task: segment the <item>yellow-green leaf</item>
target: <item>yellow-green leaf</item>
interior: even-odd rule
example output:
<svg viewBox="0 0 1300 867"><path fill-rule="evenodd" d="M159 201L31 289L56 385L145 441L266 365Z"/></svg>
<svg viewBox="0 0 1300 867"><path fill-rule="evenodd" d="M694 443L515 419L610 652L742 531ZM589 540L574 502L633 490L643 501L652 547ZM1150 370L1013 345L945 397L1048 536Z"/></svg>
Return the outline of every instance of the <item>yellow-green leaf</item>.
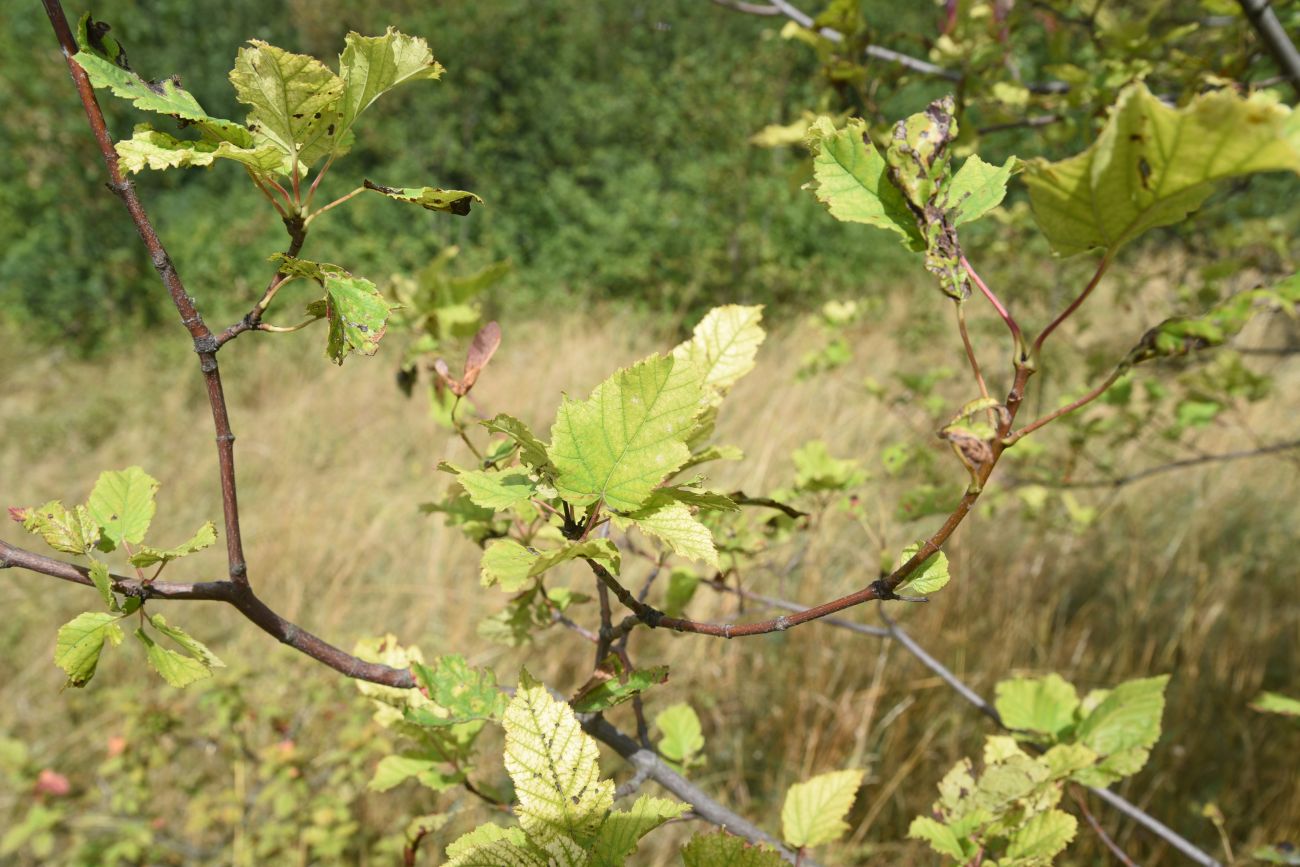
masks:
<svg viewBox="0 0 1300 867"><path fill-rule="evenodd" d="M844 818L852 807L864 775L862 770L845 770L819 775L805 782L792 785L788 790L781 814L783 839L792 847L812 847L836 840L848 830L848 825Z"/></svg>
<svg viewBox="0 0 1300 867"><path fill-rule="evenodd" d="M672 354L677 363L693 364L703 378L705 386L714 391L709 402L717 404L737 381L753 369L758 348L765 338L765 332L761 326L763 305L750 306L727 305L713 308L695 327L692 338L675 347Z"/></svg>
<svg viewBox="0 0 1300 867"><path fill-rule="evenodd" d="M410 188L396 188L377 184L365 179L364 187L396 200L419 205L425 209L449 213L460 216L469 215L472 203L483 204L482 198L471 192L456 190L446 190L432 187Z"/></svg>
<svg viewBox="0 0 1300 867"><path fill-rule="evenodd" d="M405 35L390 26L382 37L366 37L350 31L345 38L346 46L339 59L339 75L343 82L340 111L342 131L349 129L357 118L383 93L405 82L421 80L437 80L445 69L435 61L425 39Z"/></svg>
<svg viewBox="0 0 1300 867"><path fill-rule="evenodd" d="M332 151L343 133L337 108L344 86L343 80L314 57L289 52L260 40L250 40L249 44L239 50L234 68L229 75L239 101L252 107L246 123L256 142L272 144L292 161L305 168Z"/></svg>
<svg viewBox="0 0 1300 867"><path fill-rule="evenodd" d="M136 465L121 471L104 472L100 475L87 503L87 508L103 530L103 535L117 545L125 541L133 544L142 542L156 511L154 496L159 486L158 482Z"/></svg>
<svg viewBox="0 0 1300 867"><path fill-rule="evenodd" d="M156 642L140 627L134 634L146 648L146 655L150 666L172 687L182 688L200 680L211 677L211 668L201 660L163 647Z"/></svg>
<svg viewBox="0 0 1300 867"><path fill-rule="evenodd" d="M204 524L190 539L180 545L170 549L158 549L148 546L142 546L128 559L133 566L142 568L156 564L169 562L197 552L214 544L217 536L214 524L210 521Z"/></svg>
<svg viewBox="0 0 1300 867"><path fill-rule="evenodd" d="M1292 128L1294 113L1263 92L1242 98L1228 88L1204 94L1177 108L1163 104L1141 82L1125 88L1098 140L1081 154L1055 163L1039 160L1028 163L1025 180L1037 223L1056 252L1068 256L1099 247L1109 254L1149 229L1179 222L1202 205L1218 181L1259 172L1280 170L1300 172L1300 149Z"/></svg>
<svg viewBox="0 0 1300 867"><path fill-rule="evenodd" d="M93 678L105 641L111 642L114 646L119 644L123 638L117 615L100 612L84 612L58 629L54 661L68 676L67 685L78 688L86 685Z"/></svg>
<svg viewBox="0 0 1300 867"><path fill-rule="evenodd" d="M14 517L21 520L24 529L38 536L55 550L73 554L84 555L100 541L100 526L87 508L79 505L69 510L57 499L39 506L12 511Z"/></svg>

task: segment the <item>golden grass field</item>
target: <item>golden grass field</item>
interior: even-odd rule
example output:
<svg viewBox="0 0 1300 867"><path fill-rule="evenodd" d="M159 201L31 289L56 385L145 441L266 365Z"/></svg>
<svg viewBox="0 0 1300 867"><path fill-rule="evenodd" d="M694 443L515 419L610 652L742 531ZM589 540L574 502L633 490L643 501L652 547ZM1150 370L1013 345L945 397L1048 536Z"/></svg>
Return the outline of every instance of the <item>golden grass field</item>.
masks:
<svg viewBox="0 0 1300 867"><path fill-rule="evenodd" d="M984 695L1005 675L1057 671L1084 690L1139 676L1172 673L1164 735L1145 771L1118 787L1122 794L1226 861L1215 827L1199 811L1211 800L1223 811L1235 854L1300 829L1300 726L1246 708L1261 688L1299 693L1300 611L1295 531L1298 466L1295 455L1197 467L1110 491L1076 491L1079 502L1100 509L1092 528L1022 518L1012 496L994 497L969 518L948 549L955 581L929 604L899 612L913 636ZM531 650L511 651L483 642L474 625L504 599L478 586L476 547L415 508L448 486L436 462L466 459L463 445L431 422L421 396L407 401L393 385L391 356L328 365L313 335L243 337L221 355L235 431L246 549L254 586L283 615L345 648L360 638L390 632L432 654L457 650L510 682L523 662L559 690L573 690L590 670L590 645L557 629ZM935 798L935 784L955 760L977 753L991 726L902 649L889 642L811 623L790 632L740 641L641 633L631 646L638 663L668 662L673 677L646 702L692 701L705 723L707 764L690 775L724 803L776 832L784 787L812 774L848 767L867 769L847 844L816 853L825 864L931 864L937 859L904 838L909 821ZM211 425L195 362L177 333L165 331L105 362L85 362L8 342L0 350L6 385L0 393L0 506L83 500L100 470L139 464L162 482L154 538L176 541L221 512ZM899 317L889 311L850 332L857 354L851 364L809 382L795 380L798 358L817 338L802 324L779 326L724 408L720 438L745 448L747 461L714 470L716 487L761 492L791 482L790 451L814 437L880 476L880 449L904 436L934 437L862 390L864 376L888 383L899 356L891 335ZM1 571L8 615L0 621L0 734L26 741L36 763L66 772L76 787L95 788L106 739L123 731L123 701L202 714L203 683L180 695L160 683L125 647L109 655L86 691L66 690L50 656L57 626L96 601L93 592L29 572ZM530 323L504 321L505 343L474 393L484 413L509 411L545 432L562 392L580 396L618 366L676 341L627 313L601 320L577 315ZM386 737L354 720L366 713L350 684L299 657L215 603L172 603L164 610L231 664L212 684L239 680L258 703L296 709L290 736L306 757L340 748L343 717L375 745ZM250 759L168 733L173 765L152 770L153 808L106 806L106 815L167 814L158 830L217 842L191 863L264 864L250 842L272 809L255 803L202 819L191 774L204 767L206 785L240 787ZM874 579L881 552L860 525L832 514L814 528L800 566L781 577L789 552L777 552L771 572L745 576L751 589L814 604ZM1292 358L1266 362L1277 378L1273 398L1240 411L1264 441L1291 433L1300 365ZM408 786L386 794L356 794L355 819L366 834L399 833L408 816L431 809L435 799ZM1143 865L1185 863L1152 837L1093 802L1092 809L1121 846ZM894 551L933 528L937 517L905 528L894 520L886 485L872 527ZM676 864L671 845L694 829L689 822L649 838L636 863ZM174 580L219 577L225 566L220 545L175 567ZM486 814L468 803L421 853L434 864L442 846ZM1079 839L1062 863L1113 864L1081 821ZM702 589L691 610L696 617L757 617ZM0 824L22 814L26 793L0 790ZM1226 429L1201 440L1222 449L1250 446ZM993 329L976 330L997 381ZM250 736L256 753L281 736L258 728ZM16 525L5 524L3 539L36 548ZM960 366L960 345L925 362ZM575 565L564 577L588 592L590 576ZM606 769L622 781L629 773L611 753ZM113 833L108 829L72 824L66 834ZM847 612L855 620L878 622L870 607ZM970 396L949 382L953 409ZM622 707L610 717L627 730L631 714ZM1145 458L1136 452L1120 462L1136 470ZM501 768L484 767L476 776L501 779ZM316 814L276 821L320 824ZM1030 398L1051 406L1056 391Z"/></svg>

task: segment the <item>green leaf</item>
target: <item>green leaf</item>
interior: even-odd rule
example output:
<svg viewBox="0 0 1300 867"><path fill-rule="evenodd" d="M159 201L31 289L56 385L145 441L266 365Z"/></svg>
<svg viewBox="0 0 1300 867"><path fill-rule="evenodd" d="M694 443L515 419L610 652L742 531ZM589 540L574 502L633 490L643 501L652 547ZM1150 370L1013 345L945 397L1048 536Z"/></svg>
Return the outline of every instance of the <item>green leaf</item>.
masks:
<svg viewBox="0 0 1300 867"><path fill-rule="evenodd" d="M1260 712L1300 717L1300 701L1278 693L1265 691L1260 693L1249 705L1251 709Z"/></svg>
<svg viewBox="0 0 1300 867"><path fill-rule="evenodd" d="M680 617L696 592L700 581L700 576L690 569L678 567L670 572L668 588L665 597L664 608L666 615L674 617Z"/></svg>
<svg viewBox="0 0 1300 867"><path fill-rule="evenodd" d="M551 470L546 445L535 436L526 424L513 417L505 414L499 414L492 419L480 422L489 431L503 434L511 438L519 447L521 460L523 464L539 471Z"/></svg>
<svg viewBox="0 0 1300 867"><path fill-rule="evenodd" d="M160 550L147 546L142 546L128 559L133 566L143 568L159 563L166 563L200 551L214 544L216 540L216 530L214 524L208 521L189 540L171 549Z"/></svg>
<svg viewBox="0 0 1300 867"><path fill-rule="evenodd" d="M1103 756L1134 748L1150 748L1159 739L1164 702L1164 691L1169 679L1168 675L1128 681L1114 688L1077 726L1075 739Z"/></svg>
<svg viewBox="0 0 1300 867"><path fill-rule="evenodd" d="M154 496L160 484L136 465L121 471L109 471L101 474L88 500L87 508L103 530L103 535L117 546L125 542L136 544L142 542L156 511Z"/></svg>
<svg viewBox="0 0 1300 867"><path fill-rule="evenodd" d="M1009 157L1001 168L984 162L978 155L971 155L955 174L947 191L949 207L958 209L953 222L954 227L977 220L999 205L1005 197L1007 182L1020 165L1017 157Z"/></svg>
<svg viewBox="0 0 1300 867"><path fill-rule="evenodd" d="M1151 228L1178 223L1208 199L1216 182L1257 172L1280 170L1300 172L1300 151L1295 140L1287 140L1291 111L1263 92L1243 99L1228 88L1201 95L1179 109L1162 104L1141 82L1125 88L1098 140L1081 154L1052 164L1038 159L1027 164L1026 181L1035 218L1054 250L1065 257L1098 247L1110 254Z"/></svg>
<svg viewBox="0 0 1300 867"><path fill-rule="evenodd" d="M598 672L607 676L585 687L570 703L577 713L596 713L622 703L644 692L652 686L666 682L669 675L668 666L655 666L641 670L624 671L617 657L613 657L612 673Z"/></svg>
<svg viewBox="0 0 1300 867"><path fill-rule="evenodd" d="M284 155L273 146L241 147L229 141L183 140L164 132L156 130L148 125L137 125L132 138L116 142L115 146L120 166L129 173L138 173L146 169L157 170L195 166L208 168L218 159L227 159L243 164L261 174L284 172Z"/></svg>
<svg viewBox="0 0 1300 867"><path fill-rule="evenodd" d="M967 861L967 856L959 840L951 827L927 816L919 816L913 819L908 831L908 838L926 841L934 851L942 855L946 855L959 862Z"/></svg>
<svg viewBox="0 0 1300 867"><path fill-rule="evenodd" d="M483 204L482 198L471 192L428 187L414 188L396 188L377 184L369 180L364 180L365 189L377 192L392 199L419 205L428 210L439 211L461 216L469 214L473 203Z"/></svg>
<svg viewBox="0 0 1300 867"><path fill-rule="evenodd" d="M1008 859L1034 859L1034 863L1050 864L1052 858L1063 851L1074 837L1077 829L1077 821L1073 816L1060 810L1053 809L1032 816L1016 829L1010 840L1006 855Z"/></svg>
<svg viewBox="0 0 1300 867"><path fill-rule="evenodd" d="M579 506L603 500L611 510L633 512L649 499L655 487L691 457L685 442L692 422L703 408L704 396L700 374L693 366L676 365L674 357L655 356L619 371L595 389L587 401L573 401L565 397L551 431L550 459L557 469L556 488L563 499Z"/></svg>
<svg viewBox="0 0 1300 867"><path fill-rule="evenodd" d="M425 39L404 35L390 26L382 37L366 37L350 31L345 38L346 46L339 59L339 75L344 84L339 108L341 133L350 129L356 119L383 93L408 81L437 80L445 70L434 59Z"/></svg>
<svg viewBox="0 0 1300 867"><path fill-rule="evenodd" d="M146 648L146 656L151 667L172 687L182 688L202 679L211 677L211 669L205 662L197 658L176 652L157 644L142 628L138 628L134 634Z"/></svg>
<svg viewBox="0 0 1300 867"><path fill-rule="evenodd" d="M714 491L696 488L690 485L672 485L658 488L654 497L666 497L687 505L710 511L739 511L740 505L730 496Z"/></svg>
<svg viewBox="0 0 1300 867"><path fill-rule="evenodd" d="M683 867L784 867L785 863L777 852L769 846L751 844L743 839L720 830L712 833L700 833L691 838L682 851Z"/></svg>
<svg viewBox="0 0 1300 867"><path fill-rule="evenodd" d="M885 160L870 142L865 123L857 119L850 120L843 130L836 131L830 118L820 117L809 129L809 142L814 150L814 184L808 186L816 192L818 200L828 205L831 215L839 220L869 224L898 233L909 250L920 251L926 247L914 216L903 195L890 181Z"/></svg>
<svg viewBox="0 0 1300 867"><path fill-rule="evenodd" d="M100 526L87 508L79 505L70 510L66 509L59 500L53 500L40 506L11 511L12 516L21 521L24 529L38 536L47 544L56 550L71 554L86 555L100 540Z"/></svg>
<svg viewBox="0 0 1300 867"><path fill-rule="evenodd" d="M519 802L517 812L524 830L532 840L546 840L559 835L581 842L592 840L613 804L614 783L599 778L598 751L595 741L583 733L571 708L551 697L546 688L524 670L515 696L504 715L506 768L514 784Z"/></svg>
<svg viewBox="0 0 1300 867"><path fill-rule="evenodd" d="M718 563L718 557L711 531L695 517L686 505L671 498L667 495L656 492L644 507L626 516L617 516L612 520L621 530L633 525L644 533L662 540L677 554L716 567Z"/></svg>
<svg viewBox="0 0 1300 867"><path fill-rule="evenodd" d="M864 775L863 770L844 770L819 775L805 782L792 785L787 792L781 815L783 840L792 847L800 848L817 846L838 839L850 828L844 818L852 807Z"/></svg>
<svg viewBox="0 0 1300 867"><path fill-rule="evenodd" d="M897 588L895 592L904 592L910 595L925 596L939 591L949 582L950 578L947 558L943 551L938 551L925 560L907 580ZM900 556L900 562L906 562L920 550L920 543L916 543L905 548Z"/></svg>
<svg viewBox="0 0 1300 867"><path fill-rule="evenodd" d="M738 447L725 445L721 446L709 446L691 454L690 458L679 468L679 472L698 465L718 460L735 461L743 460L745 454Z"/></svg>
<svg viewBox="0 0 1300 867"><path fill-rule="evenodd" d="M465 778L464 773L444 774L440 769L441 761L435 758L408 754L395 754L384 756L379 762L371 779L366 786L370 791L385 792L412 778L422 785L435 791L444 791L462 782Z"/></svg>
<svg viewBox="0 0 1300 867"><path fill-rule="evenodd" d="M703 749L705 741L699 718L689 704L679 703L666 708L655 716L653 723L662 735L657 745L659 752L667 759L682 767L687 767L695 763L697 754Z"/></svg>
<svg viewBox="0 0 1300 867"><path fill-rule="evenodd" d="M150 624L161 633L170 638L183 648L188 654L194 657L208 668L219 667L225 667L225 664L202 643L177 627L169 625L161 614L155 614L150 617Z"/></svg>
<svg viewBox="0 0 1300 867"><path fill-rule="evenodd" d="M418 682L431 700L447 713L444 717L425 711L407 717L420 724L441 727L476 720L499 719L505 710L507 698L497 685L495 674L489 669L473 669L463 657L457 654L450 654L436 658L431 666L413 662L412 669Z"/></svg>
<svg viewBox="0 0 1300 867"><path fill-rule="evenodd" d="M1269 863L1274 863L1288 865L1300 865L1300 848L1290 843L1278 843L1280 844L1258 847L1251 852L1251 858Z"/></svg>
<svg viewBox="0 0 1300 867"><path fill-rule="evenodd" d="M108 608L112 611L116 611L118 607L112 591L112 580L107 565L97 560L92 560L89 571L89 576Z"/></svg>
<svg viewBox="0 0 1300 867"><path fill-rule="evenodd" d="M693 365L703 378L705 387L713 391L710 402L717 405L735 383L754 368L757 351L766 336L761 324L763 306L727 305L713 308L695 328L692 337L675 348L672 355L676 363Z"/></svg>
<svg viewBox="0 0 1300 867"><path fill-rule="evenodd" d="M536 493L536 483L532 481L524 470L517 468L463 471L456 477L474 504L497 511L507 510L527 503Z"/></svg>
<svg viewBox="0 0 1300 867"><path fill-rule="evenodd" d="M315 58L289 52L260 40L250 40L248 46L239 49L234 67L229 76L239 101L251 107L247 125L257 143L273 145L287 157L290 164L306 168L335 149L343 134L337 108L344 86L343 80Z"/></svg>
<svg viewBox="0 0 1300 867"><path fill-rule="evenodd" d="M278 254L271 258L279 263L279 272L288 276L312 279L323 285L325 298L308 306L308 313L328 318L327 356L340 365L350 352L357 351L365 355L374 355L384 334L390 311L398 306L387 302L370 281L355 277L338 265L316 262Z"/></svg>
<svg viewBox="0 0 1300 867"><path fill-rule="evenodd" d="M615 574L619 571L621 558L618 549L608 539L593 539L582 542L571 542L558 549L540 550L526 547L510 538L491 541L486 547L481 562L481 581L484 587L497 583L505 592L516 592L524 587L529 580L564 562L579 558L588 558L603 564Z"/></svg>
<svg viewBox="0 0 1300 867"><path fill-rule="evenodd" d="M796 486L808 491L843 490L861 483L866 478L858 462L852 459L837 459L832 457L825 442L820 440L811 440L795 451L792 456L797 471Z"/></svg>
<svg viewBox="0 0 1300 867"><path fill-rule="evenodd" d="M239 148L253 147L253 138L250 132L238 123L208 115L193 96L182 88L176 78L168 78L157 82L147 81L128 67L124 56L115 40L105 35L100 36L98 47L87 31L88 26L95 29L105 26L91 21L88 13L80 19L76 34L80 50L73 58L86 72L92 84L98 88L107 88L118 97L129 100L137 108L170 116L195 125L210 139L229 142Z"/></svg>
<svg viewBox="0 0 1300 867"><path fill-rule="evenodd" d="M1054 672L1042 678L1018 678L998 682L996 689L996 708L1004 724L1011 729L1044 733L1055 738L1074 722L1075 711L1079 705L1079 698L1074 687Z"/></svg>
<svg viewBox="0 0 1300 867"><path fill-rule="evenodd" d="M109 641L115 646L121 643L123 636L115 614L97 612L85 612L62 626L57 635L54 661L68 676L67 685L79 688L85 686L94 675L105 641Z"/></svg>
<svg viewBox="0 0 1300 867"><path fill-rule="evenodd" d="M446 867L516 867L521 864L530 867L547 867L544 857L532 851L522 830L514 827L509 828L487 823L461 836L447 846L446 853L448 860Z"/></svg>
<svg viewBox="0 0 1300 867"><path fill-rule="evenodd" d="M643 794L628 811L615 811L610 814L602 827L592 848L592 867L622 867L636 850L638 841L648 833L668 821L680 816L689 809L688 805Z"/></svg>

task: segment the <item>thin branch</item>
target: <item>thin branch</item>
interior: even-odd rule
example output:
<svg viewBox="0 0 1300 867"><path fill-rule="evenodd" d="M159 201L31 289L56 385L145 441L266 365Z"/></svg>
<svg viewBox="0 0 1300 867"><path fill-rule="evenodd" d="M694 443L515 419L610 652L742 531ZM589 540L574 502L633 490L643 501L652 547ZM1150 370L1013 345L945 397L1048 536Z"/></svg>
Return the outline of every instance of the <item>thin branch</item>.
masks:
<svg viewBox="0 0 1300 867"><path fill-rule="evenodd" d="M110 178L109 186L123 201L159 275L192 339L204 378L215 429L220 472L229 577L237 585L248 588L247 570L243 553L236 492L233 443L235 438L231 430L216 354L220 345L204 322L141 203L133 185L121 172L114 144L92 86L85 72L72 58L78 48L59 0L41 0L58 40Z"/></svg>
<svg viewBox="0 0 1300 867"><path fill-rule="evenodd" d="M1062 416L1072 412L1094 401L1104 393L1122 376L1130 369L1128 365L1120 365L1101 383L1081 397L1034 421L1012 434L1012 439L1016 440L1038 429Z"/></svg>
<svg viewBox="0 0 1300 867"><path fill-rule="evenodd" d="M279 290L291 279L277 269L260 299L241 320L226 328L217 338L218 348L244 332L251 330L266 330L259 328L262 317ZM306 225L301 216L290 216L283 219L286 230L290 236L290 243L285 253L285 257L297 257L306 239Z"/></svg>
<svg viewBox="0 0 1300 867"><path fill-rule="evenodd" d="M1084 798L1074 787L1070 787L1071 796L1094 832L1103 843L1125 867L1136 867L1135 863L1115 842L1103 828L1088 808Z"/></svg>
<svg viewBox="0 0 1300 867"><path fill-rule="evenodd" d="M1089 296L1099 283L1111 262L1109 253L1101 259L1093 276L1079 296L1040 333L1033 345L1032 354L1037 356L1044 342L1051 333L1071 315L1072 315Z"/></svg>
<svg viewBox="0 0 1300 867"><path fill-rule="evenodd" d="M1269 0L1237 0L1257 34L1267 47L1270 53L1289 81L1298 96L1300 96L1300 53L1280 22Z"/></svg>
<svg viewBox="0 0 1300 867"><path fill-rule="evenodd" d="M1020 327L1008 310L977 273L964 255L961 255L960 261L963 267L972 280L994 307L1009 329L1015 341L1018 354L1023 354L1024 344Z"/></svg>
<svg viewBox="0 0 1300 867"><path fill-rule="evenodd" d="M1300 439L1272 444L1253 449L1205 455L1180 460L1152 467L1123 476L1109 479L1089 479L1063 482L1037 481L1033 483L1062 488L1119 488L1158 475L1199 465L1247 459L1271 455L1294 449L1300 449Z"/></svg>
<svg viewBox="0 0 1300 867"><path fill-rule="evenodd" d="M354 189L347 194L323 206L318 210L310 214L306 219L304 225L308 225L318 217L332 209L341 205L363 192L368 188L362 186Z"/></svg>
<svg viewBox="0 0 1300 867"><path fill-rule="evenodd" d="M965 315L963 301L957 301L955 305L958 327L968 361L972 370L981 398L988 399L989 393L979 362L970 338Z"/></svg>
<svg viewBox="0 0 1300 867"><path fill-rule="evenodd" d="M748 3L741 0L711 0L718 5L751 15L760 16L776 16L784 14L778 6Z"/></svg>

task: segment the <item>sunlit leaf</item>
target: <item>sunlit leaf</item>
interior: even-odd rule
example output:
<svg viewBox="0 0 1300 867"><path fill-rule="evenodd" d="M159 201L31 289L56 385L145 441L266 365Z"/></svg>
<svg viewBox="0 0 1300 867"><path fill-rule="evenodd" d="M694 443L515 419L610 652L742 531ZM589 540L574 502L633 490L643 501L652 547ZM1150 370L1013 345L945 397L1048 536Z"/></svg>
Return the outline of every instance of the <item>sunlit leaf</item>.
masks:
<svg viewBox="0 0 1300 867"><path fill-rule="evenodd" d="M408 81L437 80L445 69L435 61L425 39L408 36L389 26L382 37L366 37L350 31L345 38L346 46L339 59L339 75L344 84L339 108L342 131L349 130L357 117L385 92Z"/></svg>
<svg viewBox="0 0 1300 867"><path fill-rule="evenodd" d="M468 721L500 718L506 706L507 698L497 685L495 674L489 669L473 669L459 654L449 654L436 658L430 666L416 662L411 665L418 682L430 698L446 715L439 715L429 711L422 711L408 717L419 724L440 727Z"/></svg>
<svg viewBox="0 0 1300 867"><path fill-rule="evenodd" d="M695 834L681 851L684 867L717 867L721 865L728 867L784 867L785 863L777 851L766 845L749 843L744 839L719 831Z"/></svg>
<svg viewBox="0 0 1300 867"><path fill-rule="evenodd" d="M591 867L622 867L636 850L638 841L648 833L671 819L679 817L689 809L689 805L643 795L626 811L615 810L606 819L591 850L592 856Z"/></svg>
<svg viewBox="0 0 1300 867"><path fill-rule="evenodd" d="M537 470L544 470L550 467L546 445L538 439L524 423L514 417L504 414L499 414L493 418L480 423L490 431L503 434L510 437L518 444L520 451L520 459L525 465Z"/></svg>
<svg viewBox="0 0 1300 867"><path fill-rule="evenodd" d="M471 192L456 190L446 190L432 187L410 188L396 188L377 184L365 179L364 187L396 200L419 205L425 209L449 213L460 216L469 215L472 203L483 204L482 198Z"/></svg>
<svg viewBox="0 0 1300 867"><path fill-rule="evenodd" d="M852 807L864 775L862 770L851 769L821 774L805 782L794 784L788 789L781 814L782 836L786 843L797 848L817 846L838 839L850 828L844 818Z"/></svg>
<svg viewBox="0 0 1300 867"><path fill-rule="evenodd" d="M160 484L136 465L121 471L109 471L101 473L87 503L87 508L103 530L103 535L117 545L127 542L134 544L142 542L156 511L155 494Z"/></svg>
<svg viewBox="0 0 1300 867"><path fill-rule="evenodd" d="M695 762L697 754L703 749L705 741L700 720L690 705L683 703L668 706L654 717L653 724L661 732L661 738L657 745L659 752L667 759L683 767L689 766Z"/></svg>
<svg viewBox="0 0 1300 867"><path fill-rule="evenodd" d="M536 485L522 468L514 468L466 471L457 475L457 481L476 505L498 511L514 508L527 503L536 493Z"/></svg>
<svg viewBox="0 0 1300 867"><path fill-rule="evenodd" d="M633 525L642 532L661 540L679 555L717 567L718 557L712 534L709 529L696 518L685 504L660 493L656 492L644 507L627 515L614 518L615 525L622 529Z"/></svg>
<svg viewBox="0 0 1300 867"><path fill-rule="evenodd" d="M631 699L655 685L664 683L668 679L669 671L668 666L653 666L645 669L625 670L616 656L611 655L588 683L581 688L570 704L577 713L593 713L602 711Z"/></svg>
<svg viewBox="0 0 1300 867"><path fill-rule="evenodd" d="M218 667L225 667L225 664L202 643L179 628L168 624L162 615L154 614L149 618L151 625L161 633L172 639L188 653L209 668Z"/></svg>
<svg viewBox="0 0 1300 867"><path fill-rule="evenodd" d="M946 586L950 579L947 557L944 552L938 551L925 560L895 591L911 595L923 596L934 593ZM920 550L920 543L907 546L900 556L900 562L906 562Z"/></svg>
<svg viewBox="0 0 1300 867"><path fill-rule="evenodd" d="M511 539L492 540L486 547L481 562L481 576L483 587L498 583L505 592L515 592L523 588L531 579L564 562L581 558L587 558L600 562L616 575L620 567L620 555L618 549L608 539L591 539L581 542L570 542L560 548L543 550L527 547Z"/></svg>
<svg viewBox="0 0 1300 867"><path fill-rule="evenodd" d="M333 150L342 133L337 107L344 88L343 80L319 61L309 56L289 52L260 40L250 40L248 45L239 49L230 78L239 101L252 107L246 123L256 142L272 144L291 160L307 168Z"/></svg>
<svg viewBox="0 0 1300 867"><path fill-rule="evenodd" d="M1034 859L1035 863L1049 864L1056 855L1063 851L1076 834L1077 820L1071 815L1060 810L1050 810L1031 817L1015 830L1011 837L1007 852L1007 859Z"/></svg>
<svg viewBox="0 0 1300 867"><path fill-rule="evenodd" d="M1055 163L1037 160L1028 163L1025 179L1036 220L1055 251L1066 256L1099 247L1109 254L1147 230L1179 222L1202 205L1219 181L1258 172L1280 170L1300 172L1300 147L1287 133L1292 111L1261 91L1243 99L1228 88L1201 95L1183 107L1166 106L1141 83L1130 85L1120 95L1107 124L1094 144L1081 154Z"/></svg>
<svg viewBox="0 0 1300 867"><path fill-rule="evenodd" d="M952 225L957 226L977 220L999 205L1005 197L1007 183L1013 173L1018 169L1019 161L1014 157L1009 157L1001 167L987 164L977 155L972 155L963 164L954 176L947 192L949 207L956 208L957 212Z"/></svg>
<svg viewBox="0 0 1300 867"><path fill-rule="evenodd" d="M133 566L142 568L156 564L169 562L197 552L214 544L217 536L214 524L208 521L189 540L174 548L162 550L143 545L128 559Z"/></svg>
<svg viewBox="0 0 1300 867"><path fill-rule="evenodd" d="M205 662L200 659L165 648L155 642L141 627L134 634L146 648L146 656L151 667L172 687L182 688L195 682L212 676L211 669Z"/></svg>
<svg viewBox="0 0 1300 867"><path fill-rule="evenodd" d="M694 365L703 378L706 388L713 389L712 404L720 401L735 383L753 369L758 348L765 338L765 332L761 326L763 306L727 305L713 308L695 327L692 338L675 347L672 354L676 361Z"/></svg>
<svg viewBox="0 0 1300 867"><path fill-rule="evenodd" d="M37 507L11 510L13 517L20 520L24 529L38 536L55 550L73 554L84 555L100 541L100 526L87 508L79 505L70 510L66 509L60 501L54 500Z"/></svg>
<svg viewBox="0 0 1300 867"><path fill-rule="evenodd" d="M1011 729L1043 733L1055 737L1074 722L1075 711L1079 705L1079 698L1074 687L1054 672L1042 678L1016 678L999 682L996 688L996 708L1004 724Z"/></svg>
<svg viewBox="0 0 1300 867"><path fill-rule="evenodd" d="M1164 691L1169 679L1168 674L1157 677L1128 681L1117 686L1080 722L1076 730L1076 740L1100 754L1106 755L1133 748L1150 748L1158 740L1165 701Z"/></svg>
<svg viewBox="0 0 1300 867"><path fill-rule="evenodd" d="M890 181L886 162L870 141L864 121L852 119L838 132L829 118L821 116L809 129L809 141L814 149L814 183L808 186L816 192L818 200L828 205L831 215L838 220L865 223L897 233L909 249L919 251L926 247L914 216L903 195Z"/></svg>
<svg viewBox="0 0 1300 867"><path fill-rule="evenodd" d="M1300 717L1300 700L1295 699L1278 693L1265 691L1260 693L1249 705L1251 709L1260 712L1277 714L1296 717Z"/></svg>
<svg viewBox="0 0 1300 867"><path fill-rule="evenodd" d="M684 441L693 420L703 408L704 395L700 373L692 366L678 366L673 357L655 356L619 371L596 388L585 402L564 398L551 431L550 459L557 469L556 488L564 499L579 506L603 500L613 511L633 512L647 502L655 487L688 460L690 453Z"/></svg>
<svg viewBox="0 0 1300 867"><path fill-rule="evenodd" d="M56 663L68 675L67 686L84 687L93 678L105 641L117 645L121 643L123 635L116 615L102 612L85 612L62 626L58 631L54 658Z"/></svg>
<svg viewBox="0 0 1300 867"><path fill-rule="evenodd" d="M137 173L146 169L157 170L194 166L209 167L218 159L227 159L243 164L260 173L285 172L284 155L274 146L241 147L228 141L182 140L146 125L138 125L131 138L116 142L115 149L119 158L119 165L129 173Z"/></svg>

